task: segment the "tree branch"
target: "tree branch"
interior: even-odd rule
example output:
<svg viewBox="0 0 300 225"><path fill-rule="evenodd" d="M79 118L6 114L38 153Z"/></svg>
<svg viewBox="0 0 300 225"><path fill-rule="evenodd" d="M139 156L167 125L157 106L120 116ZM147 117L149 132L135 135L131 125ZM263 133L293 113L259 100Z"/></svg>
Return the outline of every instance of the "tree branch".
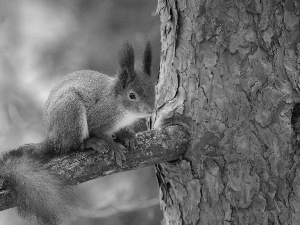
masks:
<svg viewBox="0 0 300 225"><path fill-rule="evenodd" d="M138 145L137 149L133 151L131 150L125 152L126 160L121 167L117 165L115 161L111 160L108 153L102 154L95 151L91 151L79 152L54 158L44 166L49 169L49 170L71 184L75 185L81 183L100 177L119 172L137 169L152 165L159 163L166 162L178 159L184 154L188 147L190 138L189 134L183 126L175 125L144 132L141 132L136 134L138 142L143 144ZM5 181L0 178L0 211L10 208L15 206L13 202L11 193L7 190L5 190Z"/></svg>

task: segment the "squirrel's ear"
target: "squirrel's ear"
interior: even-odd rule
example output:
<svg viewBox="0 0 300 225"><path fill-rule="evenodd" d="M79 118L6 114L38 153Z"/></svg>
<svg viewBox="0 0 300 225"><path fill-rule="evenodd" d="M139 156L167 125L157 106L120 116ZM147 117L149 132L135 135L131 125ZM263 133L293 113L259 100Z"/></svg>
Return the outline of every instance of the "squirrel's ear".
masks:
<svg viewBox="0 0 300 225"><path fill-rule="evenodd" d="M134 69L134 51L131 45L127 42L125 42L122 47L119 51L118 57L118 61L121 69L125 69L126 67L129 71L133 71Z"/></svg>
<svg viewBox="0 0 300 225"><path fill-rule="evenodd" d="M133 83L134 77L135 79L135 75L134 71L132 71L125 67L126 68L121 68L118 74L118 85L120 90L124 90L132 81Z"/></svg>
<svg viewBox="0 0 300 225"><path fill-rule="evenodd" d="M151 74L151 70L152 58L151 45L149 41L148 41L146 45L145 52L144 50L143 63L143 72L150 76Z"/></svg>
<svg viewBox="0 0 300 225"><path fill-rule="evenodd" d="M125 42L120 50L119 49L118 59L120 67L118 74L118 77L117 90L120 91L124 90L134 79L135 78L134 65L134 51L131 45L127 42Z"/></svg>

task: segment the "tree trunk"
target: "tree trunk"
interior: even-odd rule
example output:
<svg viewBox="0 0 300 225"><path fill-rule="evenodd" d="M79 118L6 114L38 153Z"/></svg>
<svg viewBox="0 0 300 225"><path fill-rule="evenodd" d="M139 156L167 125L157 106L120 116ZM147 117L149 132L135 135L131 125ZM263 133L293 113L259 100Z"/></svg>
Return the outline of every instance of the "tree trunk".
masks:
<svg viewBox="0 0 300 225"><path fill-rule="evenodd" d="M293 123L298 121L297 108L300 86L299 78L300 72L300 4L299 0L226 0L159 0L158 9L161 20L161 36L162 46L160 72L158 87L156 126L165 119L172 118L188 125L193 137L188 152L180 162L164 163L156 166L161 195L161 204L164 214L163 224L243 224L300 224L300 177L297 132L297 123L292 126L291 119L293 114Z"/></svg>

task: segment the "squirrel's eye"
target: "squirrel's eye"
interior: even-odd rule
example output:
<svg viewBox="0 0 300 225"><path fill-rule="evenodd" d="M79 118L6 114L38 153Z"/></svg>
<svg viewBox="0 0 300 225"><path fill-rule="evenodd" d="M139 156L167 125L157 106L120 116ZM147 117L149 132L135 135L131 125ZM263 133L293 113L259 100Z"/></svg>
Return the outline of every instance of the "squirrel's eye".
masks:
<svg viewBox="0 0 300 225"><path fill-rule="evenodd" d="M136 99L136 95L135 94L131 92L130 94L129 92L129 98L132 99Z"/></svg>

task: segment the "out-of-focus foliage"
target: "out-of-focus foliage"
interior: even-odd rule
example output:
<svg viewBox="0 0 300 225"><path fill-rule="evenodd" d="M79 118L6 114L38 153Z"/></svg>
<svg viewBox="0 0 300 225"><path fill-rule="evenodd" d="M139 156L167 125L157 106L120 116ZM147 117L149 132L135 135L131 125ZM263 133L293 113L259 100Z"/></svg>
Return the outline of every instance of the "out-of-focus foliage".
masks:
<svg viewBox="0 0 300 225"><path fill-rule="evenodd" d="M153 47L153 71L156 75L158 71L160 49L159 18L152 15L156 8L157 1L151 0L57 0L53 1L45 0L15 0L13 1L0 1L0 131L1 151L16 147L25 143L41 141L45 136L42 120L42 111L43 105L51 89L58 83L62 76L74 71L84 69L92 69L113 75L117 68L117 52L121 43L127 40L131 42L135 49L137 61L141 56L146 42L150 40ZM110 224L121 225L125 224L136 225L158 224L162 217L158 204L158 190L155 179L153 168L146 168L142 170L113 175L88 182L79 186L81 194L87 199L88 205L73 224ZM0 224L24 224L15 214L14 210L8 210L0 213Z"/></svg>

